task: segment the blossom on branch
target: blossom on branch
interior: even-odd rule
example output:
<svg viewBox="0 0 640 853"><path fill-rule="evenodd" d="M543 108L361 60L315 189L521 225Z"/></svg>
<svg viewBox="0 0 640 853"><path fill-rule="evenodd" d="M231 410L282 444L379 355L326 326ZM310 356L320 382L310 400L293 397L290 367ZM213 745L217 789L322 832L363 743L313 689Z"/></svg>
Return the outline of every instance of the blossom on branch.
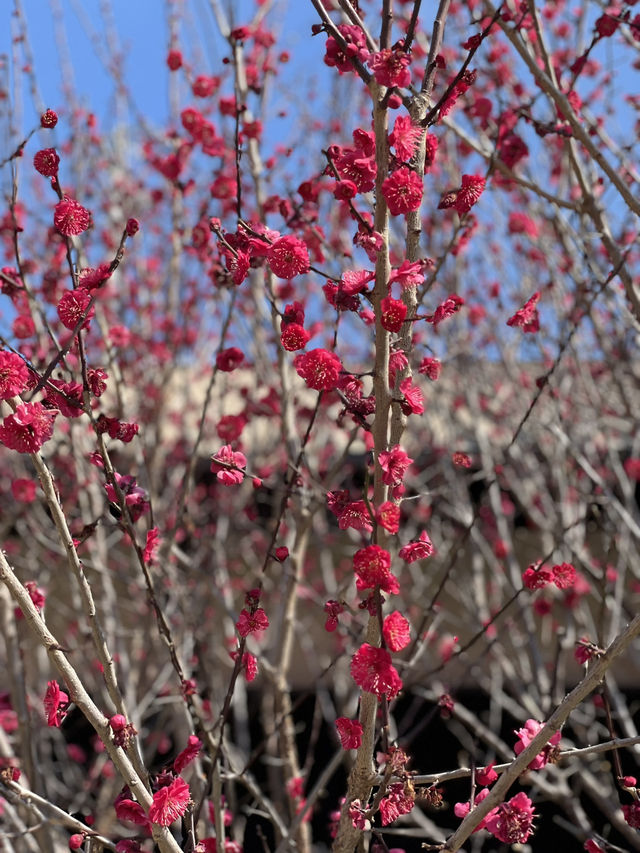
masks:
<svg viewBox="0 0 640 853"><path fill-rule="evenodd" d="M386 178L382 185L382 193L392 215L401 215L419 209L423 194L423 185L422 180L418 174L407 167L403 165Z"/></svg>
<svg viewBox="0 0 640 853"><path fill-rule="evenodd" d="M377 545L370 545L354 553L353 563L356 576L356 584L358 591L380 587L381 591L391 594L399 594L399 584L397 578L390 572L391 558L389 552Z"/></svg>
<svg viewBox="0 0 640 853"><path fill-rule="evenodd" d="M493 834L495 838L507 844L525 843L533 831L532 823L535 816L531 801L524 792L520 792L507 802L503 802L487 816L485 825L487 830Z"/></svg>
<svg viewBox="0 0 640 853"><path fill-rule="evenodd" d="M224 485L230 486L242 483L245 476L245 470L247 463L246 457L241 452L232 450L231 446L227 444L220 448L212 458L210 470L216 474L218 480Z"/></svg>
<svg viewBox="0 0 640 853"><path fill-rule="evenodd" d="M84 207L75 200L68 196L64 196L62 200L58 202L54 210L54 226L63 236L75 236L80 234L87 230L91 224L91 212Z"/></svg>
<svg viewBox="0 0 640 853"><path fill-rule="evenodd" d="M369 56L367 63L371 69L377 82L382 86L407 88L411 82L411 75L408 67L411 60L409 55L403 51L386 48Z"/></svg>
<svg viewBox="0 0 640 853"><path fill-rule="evenodd" d="M53 727L59 727L66 716L69 705L69 697L67 693L61 690L57 681L53 680L48 682L47 689L44 699L44 707L47 718L47 725Z"/></svg>
<svg viewBox="0 0 640 853"><path fill-rule="evenodd" d="M363 730L361 723L357 720L353 720L345 717L341 717L335 720L336 728L341 741L342 747L345 750L357 749L361 746Z"/></svg>
<svg viewBox="0 0 640 853"><path fill-rule="evenodd" d="M304 242L295 236L290 235L278 238L270 247L267 253L267 261L272 272L281 279L290 279L300 274L308 272L310 268L310 263L308 250Z"/></svg>
<svg viewBox="0 0 640 853"><path fill-rule="evenodd" d="M304 379L308 386L314 390L323 391L333 390L337 386L342 367L339 357L334 353L325 349L318 348L297 356L294 360L294 366L299 376Z"/></svg>
<svg viewBox="0 0 640 853"><path fill-rule="evenodd" d="M372 646L365 642L353 656L350 669L353 679L362 690L376 695L379 699L385 694L389 700L394 698L402 688L402 681L396 670L392 664L389 652L384 649Z"/></svg>
<svg viewBox="0 0 640 853"><path fill-rule="evenodd" d="M22 358L15 353L4 351L0 351L0 400L7 400L21 393L26 388L29 378L29 372L27 367Z"/></svg>
<svg viewBox="0 0 640 853"><path fill-rule="evenodd" d="M20 404L14 413L7 416L0 426L0 441L7 447L22 453L35 453L39 451L43 444L52 437L54 420L58 414L57 410L48 410L39 402Z"/></svg>
<svg viewBox="0 0 640 853"><path fill-rule="evenodd" d="M170 784L160 788L153 796L153 801L149 811L149 819L154 823L164 826L169 826L184 815L190 802L190 792L187 784L182 778L177 777Z"/></svg>

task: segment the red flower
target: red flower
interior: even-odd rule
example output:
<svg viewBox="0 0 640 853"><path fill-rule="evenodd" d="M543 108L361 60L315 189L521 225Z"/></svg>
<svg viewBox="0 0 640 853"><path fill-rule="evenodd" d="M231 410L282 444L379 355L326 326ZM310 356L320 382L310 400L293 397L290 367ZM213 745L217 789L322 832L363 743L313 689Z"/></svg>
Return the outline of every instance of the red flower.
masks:
<svg viewBox="0 0 640 853"><path fill-rule="evenodd" d="M216 357L216 368L224 372L231 372L242 364L244 357L244 353L239 349L235 347L231 347L221 351Z"/></svg>
<svg viewBox="0 0 640 853"><path fill-rule="evenodd" d="M479 175L463 175L460 189L457 194L455 208L460 215L467 213L477 202L485 187L486 183L485 179Z"/></svg>
<svg viewBox="0 0 640 853"><path fill-rule="evenodd" d="M288 351L295 351L303 349L311 338L311 333L306 330L302 325L295 323L288 323L281 328L281 343L284 349Z"/></svg>
<svg viewBox="0 0 640 853"><path fill-rule="evenodd" d="M399 528L400 514L400 509L398 505L390 501L386 501L377 508L376 515L376 520L384 529L393 534L397 533Z"/></svg>
<svg viewBox="0 0 640 853"><path fill-rule="evenodd" d="M450 190L442 196L437 209L445 209L452 208L456 210L460 216L465 215L478 200L484 189L486 183L484 177L477 175L463 175L461 187L455 190Z"/></svg>
<svg viewBox="0 0 640 853"><path fill-rule="evenodd" d="M494 769L495 761L486 767L478 769L476 773L476 780L479 785L484 786L488 786L497 780L498 775Z"/></svg>
<svg viewBox="0 0 640 853"><path fill-rule="evenodd" d="M90 319L95 313L93 307L87 312L92 299L90 293L82 287L72 290L66 291L61 298L57 308L58 315L63 325L72 332L80 320L84 317L82 328L88 328L90 324Z"/></svg>
<svg viewBox="0 0 640 853"><path fill-rule="evenodd" d="M241 637L246 637L251 633L258 631L262 631L269 627L269 620L263 608L258 607L252 614L244 608L241 612L236 627Z"/></svg>
<svg viewBox="0 0 640 853"><path fill-rule="evenodd" d="M205 98L212 95L220 85L220 78L212 76L200 75L194 80L192 87L193 94L197 97Z"/></svg>
<svg viewBox="0 0 640 853"><path fill-rule="evenodd" d="M383 635L388 648L393 652L398 652L405 648L410 642L410 625L406 618L398 611L394 611L385 618L383 625Z"/></svg>
<svg viewBox="0 0 640 853"><path fill-rule="evenodd" d="M433 315L426 316L426 320L436 326L445 319L458 312L464 303L464 299L456 294L453 294L446 299L442 304L437 307Z"/></svg>
<svg viewBox="0 0 640 853"><path fill-rule="evenodd" d="M388 485L393 486L401 484L407 469L413 461L398 444L389 451L383 451L379 453L378 461L383 472L383 482Z"/></svg>
<svg viewBox="0 0 640 853"><path fill-rule="evenodd" d="M407 313L407 306L402 300L398 300L391 297L386 297L381 300L381 324L385 330L390 332L399 333L401 329Z"/></svg>
<svg viewBox="0 0 640 853"><path fill-rule="evenodd" d="M124 821L128 821L135 824L148 827L149 821L141 805L127 797L115 800L114 807L118 820Z"/></svg>
<svg viewBox="0 0 640 853"><path fill-rule="evenodd" d="M267 261L272 272L281 279L290 279L298 275L309 271L310 265L308 250L304 242L295 236L289 235L277 239L270 247L267 253Z"/></svg>
<svg viewBox="0 0 640 853"><path fill-rule="evenodd" d="M62 200L58 202L54 210L54 225L59 232L65 236L72 236L77 235L87 230L91 224L91 215L89 211L75 200L65 195Z"/></svg>
<svg viewBox="0 0 640 853"><path fill-rule="evenodd" d="M258 671L257 660L255 656L249 652L245 652L242 657L242 665L244 672L244 677L247 682L251 682L256 678Z"/></svg>
<svg viewBox="0 0 640 853"><path fill-rule="evenodd" d="M342 47L333 36L329 36L326 40L324 61L327 66L337 68L340 74L354 70L352 59L357 59L363 62L368 58L369 52L366 47L366 39L361 27L342 24L336 27L346 43L346 47Z"/></svg>
<svg viewBox="0 0 640 853"><path fill-rule="evenodd" d="M40 122L42 128L52 128L56 126L58 119L58 117L54 110L47 109L41 116Z"/></svg>
<svg viewBox="0 0 640 853"><path fill-rule="evenodd" d="M421 128L413 124L409 115L401 115L396 118L392 132L389 136L389 142L390 146L394 147L396 155L400 160L409 161L414 154L422 132Z"/></svg>
<svg viewBox="0 0 640 853"><path fill-rule="evenodd" d="M196 758L202 747L202 743L196 735L190 735L188 739L188 744L186 748L178 754L174 761L173 767L174 771L178 774Z"/></svg>
<svg viewBox="0 0 640 853"><path fill-rule="evenodd" d="M433 554L434 548L426 531L422 531L420 535L419 539L404 546L399 552L399 556L408 563L427 558Z"/></svg>
<svg viewBox="0 0 640 853"><path fill-rule="evenodd" d="M342 366L339 357L332 352L321 348L317 348L294 358L294 366L299 376L304 379L308 386L315 390L324 390L328 391L334 389L338 383Z"/></svg>
<svg viewBox="0 0 640 853"><path fill-rule="evenodd" d="M59 156L54 148L49 148L38 151L34 156L33 163L37 172L46 177L53 177L57 175L60 160Z"/></svg>
<svg viewBox="0 0 640 853"><path fill-rule="evenodd" d="M553 580L551 571L541 566L539 562L536 564L531 564L525 571L522 576L524 586L529 589L534 590L543 588Z"/></svg>
<svg viewBox="0 0 640 853"><path fill-rule="evenodd" d="M22 453L36 453L44 443L50 439L53 433L53 424L58 412L48 410L39 402L22 404L17 407L16 412L6 417L0 427L0 441L7 447Z"/></svg>
<svg viewBox="0 0 640 853"><path fill-rule="evenodd" d="M361 530L370 533L373 529L368 509L364 501L360 501L348 502L341 510L338 515L338 525L341 530L352 529Z"/></svg>
<svg viewBox="0 0 640 853"><path fill-rule="evenodd" d="M417 174L406 166L402 166L386 178L382 185L382 193L388 205L390 213L394 215L405 214L419 208L422 200L423 190L422 180Z"/></svg>
<svg viewBox="0 0 640 853"><path fill-rule="evenodd" d="M438 359L433 357L425 357L420 366L418 372L426 376L433 381L437 381L440 375L442 365Z"/></svg>
<svg viewBox="0 0 640 853"><path fill-rule="evenodd" d="M177 777L170 784L159 789L153 796L153 802L149 810L149 819L154 823L164 826L169 826L176 820L184 815L190 802L190 795L189 788L182 778Z"/></svg>
<svg viewBox="0 0 640 853"><path fill-rule="evenodd" d="M86 268L81 271L78 277L78 281L79 287L89 291L99 288L103 283L111 277L112 272L109 264L104 263L95 268Z"/></svg>
<svg viewBox="0 0 640 853"><path fill-rule="evenodd" d="M243 481L245 473L242 469L246 468L247 462L246 457L240 451L233 451L230 445L223 445L212 458L211 467L212 472L216 473L218 480L225 485L237 485Z"/></svg>
<svg viewBox="0 0 640 853"><path fill-rule="evenodd" d="M143 559L145 563L149 563L155 560L157 549L160 543L160 539L161 539L159 531L157 527L152 527L147 533L145 547L143 553Z"/></svg>
<svg viewBox="0 0 640 853"><path fill-rule="evenodd" d="M507 325L514 327L521 327L525 333L534 333L539 331L539 314L536 306L541 296L540 292L536 292L525 304L522 308L515 312L513 316L507 320Z"/></svg>
<svg viewBox="0 0 640 853"><path fill-rule="evenodd" d="M66 715L69 704L69 695L62 691L56 680L48 682L47 690L44 699L44 707L47 718L48 725L54 727L59 727Z"/></svg>
<svg viewBox="0 0 640 853"><path fill-rule="evenodd" d="M370 55L367 62L372 71L377 82L381 85L389 87L409 87L411 80L411 75L408 67L410 63L410 56L405 51L386 49Z"/></svg>
<svg viewBox="0 0 640 853"><path fill-rule="evenodd" d="M345 750L357 749L361 746L363 730L361 723L357 720L353 720L343 717L339 717L335 722L336 728L341 741L342 747Z"/></svg>
<svg viewBox="0 0 640 853"><path fill-rule="evenodd" d="M173 49L168 52L167 58L167 65L171 71L176 71L182 66L183 60L182 54L179 50Z"/></svg>
<svg viewBox="0 0 640 853"><path fill-rule="evenodd" d="M398 782L390 785L388 789L389 793L381 801L379 807L382 825L385 826L396 820L400 815L410 813L415 804L415 794L407 790L403 782Z"/></svg>
<svg viewBox="0 0 640 853"><path fill-rule="evenodd" d="M631 828L640 829L640 802L636 801L630 805L623 805L622 808L624 818Z"/></svg>
<svg viewBox="0 0 640 853"><path fill-rule="evenodd" d="M391 658L388 651L364 643L352 658L350 670L353 678L356 683L363 691L375 694L379 698L386 694L390 700L394 698L402 687L402 682L396 670L392 665Z"/></svg>
<svg viewBox="0 0 640 853"><path fill-rule="evenodd" d="M553 582L558 589L567 589L573 587L576 581L577 574L574 566L568 563L561 563L563 564L553 566L551 570L553 574Z"/></svg>
<svg viewBox="0 0 640 853"><path fill-rule="evenodd" d="M424 398L422 392L418 386L413 383L411 377L407 377L399 384L399 389L405 398L400 405L405 415L416 414L422 414L424 411Z"/></svg>
<svg viewBox="0 0 640 853"><path fill-rule="evenodd" d="M525 843L533 831L532 823L535 816L531 801L524 792L520 792L507 802L502 802L486 819L486 829L490 832L499 840L507 844Z"/></svg>
<svg viewBox="0 0 640 853"><path fill-rule="evenodd" d="M459 451L452 454L452 463L460 467L470 468L472 464L471 459L468 454Z"/></svg>
<svg viewBox="0 0 640 853"><path fill-rule="evenodd" d="M21 502L27 503L34 502L36 495L36 484L28 479L18 478L12 481L11 487L14 500Z"/></svg>
<svg viewBox="0 0 640 853"><path fill-rule="evenodd" d="M22 392L26 388L29 377L29 372L25 364L20 356L14 353L6 351L0 351L0 400L6 400L11 398Z"/></svg>
<svg viewBox="0 0 640 853"><path fill-rule="evenodd" d="M456 803L454 806L454 814L461 819L465 818L469 812L471 807L469 802L464 803ZM474 802L478 804L484 800L489 794L489 788L484 788L477 792ZM488 817L487 817L480 821L474 829L474 833L479 831L485 827ZM491 811L489 816L494 813Z"/></svg>
<svg viewBox="0 0 640 853"><path fill-rule="evenodd" d="M389 552L377 545L370 545L356 552L353 559L354 569L357 576L356 583L358 591L375 588L379 586L382 591L391 594L397 594L399 590L399 582L390 571L391 559Z"/></svg>
<svg viewBox="0 0 640 853"><path fill-rule="evenodd" d="M514 747L515 754L518 755L526 748L543 727L543 724L533 719L528 719L524 727L514 732L520 738ZM543 748L528 765L528 769L535 770L540 769L546 765L552 756L553 750L557 745L561 738L561 733L557 731Z"/></svg>

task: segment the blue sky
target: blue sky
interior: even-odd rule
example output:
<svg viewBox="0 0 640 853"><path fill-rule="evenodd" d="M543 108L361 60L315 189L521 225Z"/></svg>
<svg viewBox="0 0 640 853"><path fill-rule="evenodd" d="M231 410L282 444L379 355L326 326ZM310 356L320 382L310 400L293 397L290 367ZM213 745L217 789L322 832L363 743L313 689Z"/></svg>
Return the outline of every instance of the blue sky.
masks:
<svg viewBox="0 0 640 853"><path fill-rule="evenodd" d="M21 0L27 26L28 46L11 44L20 29L15 15L6 15L12 26L0 26L0 53L8 58L8 68L14 66L16 56L20 69L29 53L33 57L37 94L45 107L59 108L67 102L62 82L73 85L79 105L96 113L104 130L124 117L114 114L115 83L104 65L115 57L111 45L117 49L116 60L137 107L153 124L161 125L168 115L167 71L165 62L169 43L167 3L159 0ZM208 0L186 0L183 5L186 13L180 36L186 54L190 54L198 73L220 73L226 48L217 35ZM302 62L315 52L314 65L322 67L323 46L319 40L308 40L311 24L316 21L316 14L308 2L281 0L269 17L270 25L278 29L286 26L286 39L294 62L283 70L283 84L294 86L301 68L295 66L300 42L306 42ZM31 129L37 108L26 77L22 87L22 130ZM232 7L237 23L246 23L247 10L254 5L246 0L222 0L222 5ZM2 116L2 149L6 141L6 110ZM105 7L109 12L105 18L102 11ZM6 86L7 74L5 69L3 75Z"/></svg>

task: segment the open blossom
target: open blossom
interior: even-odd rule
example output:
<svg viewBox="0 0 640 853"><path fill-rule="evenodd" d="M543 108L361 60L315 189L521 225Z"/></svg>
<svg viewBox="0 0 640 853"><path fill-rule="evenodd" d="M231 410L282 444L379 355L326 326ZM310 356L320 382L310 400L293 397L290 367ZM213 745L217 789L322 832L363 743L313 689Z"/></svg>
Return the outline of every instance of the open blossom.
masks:
<svg viewBox="0 0 640 853"><path fill-rule="evenodd" d="M378 459L381 468L383 472L383 482L388 485L393 486L401 484L407 469L413 461L402 448L401 446L397 445L388 451L384 451L380 452Z"/></svg>
<svg viewBox="0 0 640 853"><path fill-rule="evenodd" d="M382 185L382 193L392 215L400 215L419 209L423 194L423 185L422 180L418 174L407 167L403 165L386 178Z"/></svg>
<svg viewBox="0 0 640 853"><path fill-rule="evenodd" d="M54 148L47 148L35 153L33 163L37 172L46 177L52 177L57 176L60 159Z"/></svg>
<svg viewBox="0 0 640 853"><path fill-rule="evenodd" d="M519 739L514 748L515 755L519 755L526 748L543 727L544 724L532 719L528 719L523 727L515 732ZM558 731L552 736L548 742L529 764L528 768L532 770L538 770L545 766L553 757L554 752L561 738L561 733Z"/></svg>
<svg viewBox="0 0 640 853"><path fill-rule="evenodd" d="M95 312L93 307L89 308L92 298L89 292L82 287L72 290L66 291L61 298L57 308L58 315L62 323L68 330L72 331L80 320L84 317L82 328L88 328L91 318Z"/></svg>
<svg viewBox="0 0 640 853"><path fill-rule="evenodd" d="M251 633L258 631L262 631L269 627L269 620L263 608L259 607L252 613L245 608L241 612L236 627L241 637L246 637Z"/></svg>
<svg viewBox="0 0 640 853"><path fill-rule="evenodd" d="M359 501L347 502L342 508L338 515L338 525L341 530L352 529L364 531L368 533L372 532L373 527L366 503L362 500Z"/></svg>
<svg viewBox="0 0 640 853"><path fill-rule="evenodd" d="M20 356L14 353L6 351L0 351L0 400L6 400L11 398L22 392L26 388L29 377L29 372L26 365Z"/></svg>
<svg viewBox="0 0 640 853"><path fill-rule="evenodd" d="M451 208L455 209L460 216L468 213L472 206L477 202L485 187L485 179L479 175L463 175L461 185L458 189L448 191L442 196L438 205L438 209L446 209Z"/></svg>
<svg viewBox="0 0 640 853"><path fill-rule="evenodd" d="M0 426L0 441L7 447L22 453L36 453L53 434L53 424L58 412L54 410L48 410L39 402L20 404L14 413L7 416Z"/></svg>
<svg viewBox="0 0 640 853"><path fill-rule="evenodd" d="M272 272L281 279L290 279L298 275L309 271L310 265L308 249L303 241L291 235L278 238L270 247L267 253L267 261Z"/></svg>
<svg viewBox="0 0 640 853"><path fill-rule="evenodd" d="M169 784L156 791L153 796L153 801L149 810L149 819L154 823L164 826L169 826L175 821L183 816L186 811L190 801L190 792L187 784L182 778L177 777Z"/></svg>
<svg viewBox="0 0 640 853"><path fill-rule="evenodd" d="M531 800L522 791L506 802L503 802L486 817L486 829L493 834L495 838L507 844L525 843L533 831L532 823L535 816Z"/></svg>
<svg viewBox="0 0 640 853"><path fill-rule="evenodd" d="M327 66L337 68L340 74L355 70L352 60L356 59L362 62L366 61L369 55L366 45L366 39L361 27L341 24L337 28L346 43L344 48L333 36L329 36L326 40L324 61Z"/></svg>
<svg viewBox="0 0 640 853"><path fill-rule="evenodd" d="M400 507L396 504L390 501L386 501L377 508L375 515L377 523L390 533L395 534L398 532L400 519Z"/></svg>
<svg viewBox="0 0 640 853"><path fill-rule="evenodd" d="M219 352L216 357L216 367L223 372L233 372L244 360L244 353L238 347L230 347Z"/></svg>
<svg viewBox="0 0 640 853"><path fill-rule="evenodd" d="M408 563L412 563L418 560L425 559L433 554L434 548L426 531L422 531L418 540L409 543L399 550L399 557Z"/></svg>
<svg viewBox="0 0 640 853"><path fill-rule="evenodd" d="M375 588L379 586L382 591L391 594L397 594L399 590L399 585L397 580L390 570L391 558L389 552L377 545L371 545L357 551L354 555L353 561L356 578L356 584L358 591Z"/></svg>
<svg viewBox="0 0 640 853"><path fill-rule="evenodd" d="M384 329L390 332L399 333L401 329L407 313L407 306L403 301L388 296L381 299L381 324Z"/></svg>
<svg viewBox="0 0 640 853"><path fill-rule="evenodd" d="M68 196L64 196L62 200L58 202L54 210L54 225L59 232L65 236L72 236L77 235L87 230L91 224L91 215L89 211L75 200Z"/></svg>
<svg viewBox="0 0 640 853"><path fill-rule="evenodd" d="M53 680L48 682L47 689L44 699L44 707L47 718L48 725L54 727L59 727L66 716L69 704L69 698L68 694L61 690L57 681Z"/></svg>
<svg viewBox="0 0 640 853"><path fill-rule="evenodd" d="M402 688L402 681L392 664L389 652L384 649L364 643L352 658L350 670L353 678L357 685L364 691L374 694L379 698L386 694L389 699L394 698Z"/></svg>
<svg viewBox="0 0 640 853"><path fill-rule="evenodd" d="M553 582L558 589L569 589L575 585L577 574L576 570L572 564L566 562L561 564L552 566Z"/></svg>
<svg viewBox="0 0 640 853"><path fill-rule="evenodd" d="M211 467L211 471L216 473L217 479L225 485L236 485L242 482L245 475L245 471L240 469L246 468L247 462L246 457L240 451L233 451L230 445L223 445L212 458Z"/></svg>
<svg viewBox="0 0 640 853"><path fill-rule="evenodd" d="M405 648L410 642L410 625L406 618L398 611L394 611L385 618L383 625L383 635L388 648L393 652L398 652Z"/></svg>
<svg viewBox="0 0 640 853"><path fill-rule="evenodd" d="M328 391L333 389L337 386L342 367L339 357L334 353L321 348L317 348L298 356L294 360L294 366L299 376L304 379L308 386L315 390L323 390Z"/></svg>
<svg viewBox="0 0 640 853"><path fill-rule="evenodd" d="M540 299L540 292L536 292L525 304L522 308L515 312L513 316L507 320L507 325L514 327L521 327L525 333L533 333L538 332L540 327L539 320L539 313L536 306Z"/></svg>
<svg viewBox="0 0 640 853"><path fill-rule="evenodd" d="M525 571L522 576L524 586L531 590L535 590L543 588L553 580L552 572L539 564L531 564Z"/></svg>
<svg viewBox="0 0 640 853"><path fill-rule="evenodd" d="M415 795L402 781L389 785L388 794L381 800L379 808L382 826L388 825L397 819L400 815L410 813L415 804Z"/></svg>
<svg viewBox="0 0 640 853"><path fill-rule="evenodd" d="M138 486L134 476L130 475L120 475L118 472L114 472L114 477L117 485L124 498L124 502L134 523L145 513L150 510L150 506L147 494L142 487ZM109 501L116 506L119 506L119 498L115 489L111 483L106 483L105 488Z"/></svg>
<svg viewBox="0 0 640 853"><path fill-rule="evenodd" d="M370 55L367 62L372 71L377 82L381 85L389 87L409 87L411 80L411 75L408 67L410 63L410 56L402 50L392 50L387 48Z"/></svg>
<svg viewBox="0 0 640 853"><path fill-rule="evenodd" d="M281 343L284 349L288 351L295 351L303 349L311 338L311 333L298 323L289 323L281 327Z"/></svg>
<svg viewBox="0 0 640 853"><path fill-rule="evenodd" d="M343 750L357 749L360 747L362 739L363 729L361 724L358 720L354 720L340 716L335 722L336 728L341 741Z"/></svg>
<svg viewBox="0 0 640 853"><path fill-rule="evenodd" d="M438 358L432 357L425 357L422 362L417 372L427 376L431 381L437 381L440 375L442 365Z"/></svg>
<svg viewBox="0 0 640 853"><path fill-rule="evenodd" d="M422 132L421 128L413 123L410 116L406 115L401 115L396 118L393 130L389 137L389 143L395 150L396 155L400 160L409 161L415 152L419 140Z"/></svg>
<svg viewBox="0 0 640 853"><path fill-rule="evenodd" d="M468 814L471 807L469 801L464 803L456 803L454 807L454 813L457 818L464 819ZM484 788L477 792L474 801L476 805L483 801L489 794L489 788ZM479 831L485 827L488 817L488 816L479 822L473 831L474 833Z"/></svg>

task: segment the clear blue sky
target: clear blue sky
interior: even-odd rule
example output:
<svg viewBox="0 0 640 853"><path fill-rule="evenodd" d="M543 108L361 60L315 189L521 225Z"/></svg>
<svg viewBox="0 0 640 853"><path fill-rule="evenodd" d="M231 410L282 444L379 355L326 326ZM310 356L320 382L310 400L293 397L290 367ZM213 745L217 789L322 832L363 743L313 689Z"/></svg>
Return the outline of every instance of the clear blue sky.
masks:
<svg viewBox="0 0 640 853"><path fill-rule="evenodd" d="M161 0L21 0L39 95L46 107L58 108L64 105L63 78L71 83L81 105L96 113L104 130L119 119L114 114L114 80L105 68L105 62L113 61L112 44L120 54L123 76L139 110L154 124L162 124L168 113L166 56L169 43L168 5ZM181 4L186 12L180 34L181 41L199 73L220 73L226 49L218 38L208 0L186 0ZM286 41L291 50L292 64L283 68L283 84L293 86L300 71L295 64L300 54L300 42L306 42L301 61L309 59L312 52L315 68L324 51L320 39L309 40L310 27L317 19L311 4L303 0L281 0L269 15L270 27L286 29ZM9 0L0 3L7 11L0 12L0 53L8 57L8 69L13 65L11 57L17 55L20 68L24 62L24 50L11 42L19 31L16 17L7 10L14 4ZM35 111L26 78L22 91L22 130L30 128ZM238 24L247 22L247 10L255 5L244 0L220 0L223 7L232 6ZM6 142L6 109L2 110L0 144L3 150ZM6 69L3 73L3 85L7 82ZM105 17L102 12L105 7L111 12Z"/></svg>

